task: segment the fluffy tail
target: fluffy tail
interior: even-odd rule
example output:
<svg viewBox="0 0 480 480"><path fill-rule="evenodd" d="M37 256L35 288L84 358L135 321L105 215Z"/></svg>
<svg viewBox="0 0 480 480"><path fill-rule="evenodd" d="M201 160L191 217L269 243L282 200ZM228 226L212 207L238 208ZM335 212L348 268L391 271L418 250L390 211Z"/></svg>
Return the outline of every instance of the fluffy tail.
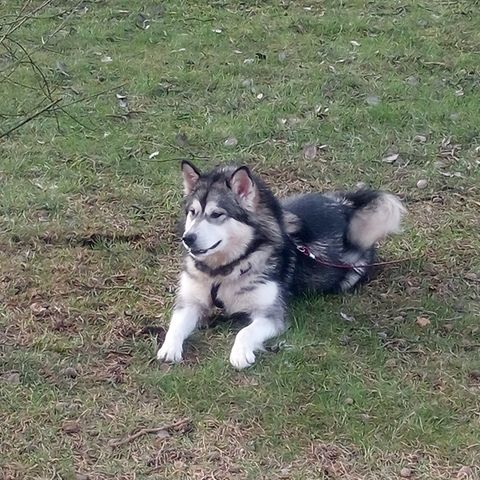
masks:
<svg viewBox="0 0 480 480"><path fill-rule="evenodd" d="M401 220L406 211L405 207L397 196L382 191L360 190L360 191L346 194L346 198L353 204L355 211L350 221L348 232L348 238L354 244L364 249L370 248L377 242L383 239L388 235L393 233L397 233L401 231Z"/></svg>

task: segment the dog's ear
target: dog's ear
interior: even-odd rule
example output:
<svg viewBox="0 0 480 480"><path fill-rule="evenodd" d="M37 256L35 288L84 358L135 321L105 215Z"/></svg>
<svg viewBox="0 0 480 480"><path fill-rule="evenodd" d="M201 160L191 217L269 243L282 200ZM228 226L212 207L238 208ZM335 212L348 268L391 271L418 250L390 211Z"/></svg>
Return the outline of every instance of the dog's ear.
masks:
<svg viewBox="0 0 480 480"><path fill-rule="evenodd" d="M184 192L185 195L189 195L194 189L199 179L201 174L199 170L192 164L184 159L181 164L182 174L183 178Z"/></svg>
<svg viewBox="0 0 480 480"><path fill-rule="evenodd" d="M248 167L242 166L233 173L229 181L229 185L233 192L238 198L241 205L248 210L254 210L256 206L258 193L257 188L253 180Z"/></svg>

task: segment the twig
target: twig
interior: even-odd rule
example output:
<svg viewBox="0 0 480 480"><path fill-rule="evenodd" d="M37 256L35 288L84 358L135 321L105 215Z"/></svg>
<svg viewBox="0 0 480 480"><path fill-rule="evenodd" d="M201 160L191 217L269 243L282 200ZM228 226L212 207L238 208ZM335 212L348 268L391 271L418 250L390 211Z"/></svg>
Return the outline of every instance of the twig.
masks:
<svg viewBox="0 0 480 480"><path fill-rule="evenodd" d="M207 18L203 19L196 17L181 17L181 20L186 21L193 21L206 22L210 22L215 20L215 18Z"/></svg>
<svg viewBox="0 0 480 480"><path fill-rule="evenodd" d="M86 129L90 131L96 131L96 129L88 126L83 123L74 116L69 113L65 108L61 107L58 109L70 118L79 125Z"/></svg>
<svg viewBox="0 0 480 480"><path fill-rule="evenodd" d="M124 83L101 91L90 95L81 97L81 98L71 102L64 105L63 104L63 108L66 108L89 99L95 98L111 91L117 89L119 89L126 85L126 83Z"/></svg>
<svg viewBox="0 0 480 480"><path fill-rule="evenodd" d="M145 435L150 434L157 433L163 431L173 430L179 427L181 427L189 423L190 421L187 417L172 424L154 428L143 428L138 431L137 432L119 440L110 441L109 443L111 447L118 447L132 442L138 438Z"/></svg>
<svg viewBox="0 0 480 480"><path fill-rule="evenodd" d="M45 2L40 5L31 12L29 16L23 16L19 15L19 21L16 25L12 25L10 29L4 34L0 40L0 44L2 44L6 38L10 36L13 32L19 28L26 22L36 13L41 10L53 1L54 0L46 0Z"/></svg>
<svg viewBox="0 0 480 480"><path fill-rule="evenodd" d="M151 162L161 163L172 162L180 162L186 159L185 157L173 157L175 158L160 159L152 158L147 161Z"/></svg>
<svg viewBox="0 0 480 480"><path fill-rule="evenodd" d="M51 34L50 33L44 41L43 36L42 38L42 46L44 46L62 29L66 24L78 8L80 6L84 3L83 0L82 0L72 8L68 14L64 19Z"/></svg>
<svg viewBox="0 0 480 480"><path fill-rule="evenodd" d="M271 141L271 139L269 138L263 140L252 144L240 150L241 153L248 151L256 147Z"/></svg>
<svg viewBox="0 0 480 480"><path fill-rule="evenodd" d="M58 99L48 105L35 113L31 115L18 124L0 135L0 139L7 136L16 130L37 117L43 113L49 110L62 101L62 99Z"/></svg>
<svg viewBox="0 0 480 480"><path fill-rule="evenodd" d="M47 99L53 102L53 92L51 91L49 83L45 75L42 70L35 62L28 51L24 48L22 44L12 39L8 39L13 43L17 45L25 54L34 72L39 76L41 81L39 82L40 88ZM60 126L58 117L55 111L55 118L57 125L57 130L61 131L60 130Z"/></svg>

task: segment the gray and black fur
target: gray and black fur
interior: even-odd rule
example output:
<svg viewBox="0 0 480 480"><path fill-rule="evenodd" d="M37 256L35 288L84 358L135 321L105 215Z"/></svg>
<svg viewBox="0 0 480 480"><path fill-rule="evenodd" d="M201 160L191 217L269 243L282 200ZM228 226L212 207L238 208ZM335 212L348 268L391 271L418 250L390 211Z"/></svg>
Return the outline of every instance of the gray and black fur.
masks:
<svg viewBox="0 0 480 480"><path fill-rule="evenodd" d="M355 192L324 194L311 193L278 200L264 182L246 167L219 167L205 174L200 172L191 164L184 162L182 168L184 177L186 224L183 240L188 252L172 322L164 344L157 355L160 360L178 361L181 357L183 341L214 306L221 307L230 315L245 313L251 320L251 324L239 332L230 357L231 362L237 369L252 365L255 359L254 351L261 349L265 340L283 332L286 306L291 295L309 291L324 293L335 293L350 290L367 278L370 270L369 264L375 261L375 244L388 234L398 231L404 208L396 196L379 191L361 190ZM300 245L305 246L318 260L310 258L296 248ZM187 314L195 317L194 323L186 320Z"/></svg>

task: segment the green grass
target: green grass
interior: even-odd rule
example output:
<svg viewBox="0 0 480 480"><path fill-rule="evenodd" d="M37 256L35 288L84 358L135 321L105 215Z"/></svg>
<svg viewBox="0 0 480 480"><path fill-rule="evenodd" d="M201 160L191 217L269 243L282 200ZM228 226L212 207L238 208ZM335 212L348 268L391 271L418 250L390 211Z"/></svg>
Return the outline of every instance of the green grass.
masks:
<svg viewBox="0 0 480 480"><path fill-rule="evenodd" d="M62 109L39 116L0 141L0 366L0 442L2 479L111 479L394 479L407 467L415 479L451 479L462 469L473 478L480 476L479 415L479 263L480 147L479 69L480 21L477 2L360 1L326 2L164 2L87 2L69 14L77 2L54 2L5 38L0 48L0 134L50 101L40 89L39 68ZM290 310L291 325L276 353L264 353L249 371L234 372L227 361L234 334L227 324L195 334L188 343L185 364L164 367L153 362L157 339L147 328L168 325L180 255L174 227L181 196L178 159L191 158L202 168L229 162L244 162L265 176L276 193L354 187L359 181L403 195L410 213L404 234L381 247L384 258L416 257L398 266L387 268L355 296L298 299ZM191 419L191 429L170 432L169 439L148 434L120 448L108 444L143 427L158 427L184 417ZM0 18L13 21L21 2L2 0ZM302 158L305 144L325 145L313 161ZM145 31L136 25L140 11L151 23ZM78 421L78 432L65 432L65 421ZM128 111L119 105L116 93L128 96ZM13 40L30 52L36 71ZM400 155L393 164L381 160L393 152ZM232 135L239 141L233 148L223 144ZM429 181L425 190L415 187L420 178ZM416 324L419 316L430 319L427 327ZM1 26L0 40L10 27ZM356 319L347 323L341 312Z"/></svg>

